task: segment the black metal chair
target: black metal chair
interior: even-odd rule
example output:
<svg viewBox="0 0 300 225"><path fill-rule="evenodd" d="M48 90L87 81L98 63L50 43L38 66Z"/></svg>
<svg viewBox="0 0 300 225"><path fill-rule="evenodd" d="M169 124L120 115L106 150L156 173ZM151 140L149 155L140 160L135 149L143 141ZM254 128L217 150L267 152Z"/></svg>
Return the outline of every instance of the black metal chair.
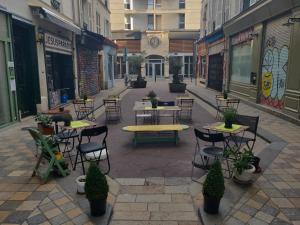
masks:
<svg viewBox="0 0 300 225"><path fill-rule="evenodd" d="M259 116L258 116L237 115L236 115L235 119L235 123L241 125L247 126L249 127L243 135L244 136L234 135L228 136L227 139L228 142L231 141L237 146L242 146L240 145L244 144L252 151L254 147L256 141L258 124L259 120Z"/></svg>
<svg viewBox="0 0 300 225"><path fill-rule="evenodd" d="M79 144L77 147L77 152L74 165L73 170L76 170L76 165L81 162L82 166L83 174L85 174L85 171L84 162L89 161L96 161L98 166L101 159L102 160L106 159L107 163L107 170L104 174L108 174L110 170L110 165L109 156L107 148L106 139L108 134L108 130L107 126L99 126L101 127L88 128L81 131L80 139L79 140ZM91 140L92 138L97 136L102 136L102 143L100 144ZM80 161L78 161L78 156L80 156ZM84 140L85 139L88 141L84 142Z"/></svg>
<svg viewBox="0 0 300 225"><path fill-rule="evenodd" d="M107 122L113 120L120 120L121 118L121 106L118 100L116 99L105 99L103 100L105 108L106 120Z"/></svg>
<svg viewBox="0 0 300 225"><path fill-rule="evenodd" d="M209 162L211 158L215 160L225 160L226 162L226 168L223 170L228 171L229 176L227 177L231 177L232 171L229 164L228 158L224 156L224 151L226 144L224 135L221 133L211 133L203 132L195 128L194 131L196 139L196 143L192 164L192 171L191 178L193 181L197 181L194 177L194 168L201 168L207 170L209 169ZM210 144L205 146L200 147L200 141L204 141L208 143ZM217 143L222 143L222 147L219 147L215 145ZM201 161L200 163L199 161L199 156Z"/></svg>
<svg viewBox="0 0 300 225"><path fill-rule="evenodd" d="M51 117L52 120L55 124L55 133L54 138L57 142L59 144L64 144L64 148L62 149L61 150L60 145L58 145L61 152L65 155L65 153L67 153L71 163L72 165L72 162L70 152L74 149L75 139L78 139L79 137L79 133L75 130L77 129L71 130L66 130L60 129L58 123L64 123L64 125L66 125L72 121L74 120L70 114L63 114L61 115L55 115Z"/></svg>
<svg viewBox="0 0 300 225"><path fill-rule="evenodd" d="M177 104L181 109L181 111L179 113L179 118L181 119L185 119L192 120L192 112L194 101L194 99L180 99Z"/></svg>

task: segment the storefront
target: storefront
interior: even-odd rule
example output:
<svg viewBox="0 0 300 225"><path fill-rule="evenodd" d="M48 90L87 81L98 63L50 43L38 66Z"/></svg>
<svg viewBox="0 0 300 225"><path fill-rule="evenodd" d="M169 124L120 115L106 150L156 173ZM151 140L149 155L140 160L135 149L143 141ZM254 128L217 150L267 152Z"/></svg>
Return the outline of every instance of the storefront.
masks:
<svg viewBox="0 0 300 225"><path fill-rule="evenodd" d="M243 92L244 95L250 95L249 91L246 90L250 88L249 87L254 82L251 82L252 62L252 47L253 49L252 40L253 28L251 28L234 35L231 39L231 60L230 58L231 65L230 72L231 70L230 79L230 90L234 92ZM245 91L240 90L242 86L245 88Z"/></svg>
<svg viewBox="0 0 300 225"><path fill-rule="evenodd" d="M286 88L288 69L289 54L290 36L290 27L282 25L288 21L289 16L285 16L271 21L266 24L264 41L263 46L263 58L261 68L262 72L261 89L261 103L278 109L283 109L284 105L284 99Z"/></svg>
<svg viewBox="0 0 300 225"><path fill-rule="evenodd" d="M54 108L62 104L66 103L66 99L73 99L75 95L75 91L73 73L72 42L66 38L60 37L50 33L44 33L45 45L45 61L46 73L47 87L49 102L49 108Z"/></svg>
<svg viewBox="0 0 300 225"><path fill-rule="evenodd" d="M7 124L18 120L18 116L16 92L16 87L14 70L13 53L12 48L11 25L12 21L11 19L11 15L5 12L1 11L0 7L0 28L1 26L0 35L0 127L1 127Z"/></svg>

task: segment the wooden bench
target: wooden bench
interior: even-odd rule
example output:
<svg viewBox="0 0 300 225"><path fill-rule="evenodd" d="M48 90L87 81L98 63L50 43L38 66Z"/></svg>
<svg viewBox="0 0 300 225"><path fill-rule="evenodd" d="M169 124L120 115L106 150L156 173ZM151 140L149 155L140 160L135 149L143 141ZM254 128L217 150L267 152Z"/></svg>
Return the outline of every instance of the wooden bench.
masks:
<svg viewBox="0 0 300 225"><path fill-rule="evenodd" d="M180 124L171 124L169 125L138 125L122 127L123 131L132 132L134 133L134 136L133 141L135 146L139 143L144 143L149 142L147 143L156 142L173 142L177 144L179 140L178 133L180 131L188 130L189 126Z"/></svg>

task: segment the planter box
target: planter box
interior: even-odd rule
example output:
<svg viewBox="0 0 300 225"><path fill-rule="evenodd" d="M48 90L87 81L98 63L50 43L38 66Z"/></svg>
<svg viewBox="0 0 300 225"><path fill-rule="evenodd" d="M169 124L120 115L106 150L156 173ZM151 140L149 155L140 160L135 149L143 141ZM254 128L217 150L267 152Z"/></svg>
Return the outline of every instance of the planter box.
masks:
<svg viewBox="0 0 300 225"><path fill-rule="evenodd" d="M135 81L131 81L131 87L134 88L146 88L147 84L147 81L138 81L140 82Z"/></svg>
<svg viewBox="0 0 300 225"><path fill-rule="evenodd" d="M179 93L184 93L186 89L186 83L181 83L177 84L176 82L176 84L172 83L169 83L169 88L170 92Z"/></svg>

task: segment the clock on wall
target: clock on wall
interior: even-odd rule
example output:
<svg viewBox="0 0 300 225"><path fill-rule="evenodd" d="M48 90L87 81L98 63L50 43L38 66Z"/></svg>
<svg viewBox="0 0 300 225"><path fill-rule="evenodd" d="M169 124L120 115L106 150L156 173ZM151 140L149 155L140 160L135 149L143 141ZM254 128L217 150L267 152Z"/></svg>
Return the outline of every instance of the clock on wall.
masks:
<svg viewBox="0 0 300 225"><path fill-rule="evenodd" d="M150 46L153 48L157 48L160 44L160 39L157 37L151 37L149 41Z"/></svg>

